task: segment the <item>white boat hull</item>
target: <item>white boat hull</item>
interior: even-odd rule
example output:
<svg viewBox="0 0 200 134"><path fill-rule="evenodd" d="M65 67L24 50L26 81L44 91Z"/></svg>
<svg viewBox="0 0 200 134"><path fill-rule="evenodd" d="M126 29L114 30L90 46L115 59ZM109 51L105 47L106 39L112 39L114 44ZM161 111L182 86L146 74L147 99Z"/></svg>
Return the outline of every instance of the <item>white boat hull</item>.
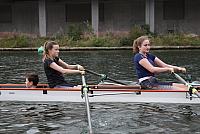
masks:
<svg viewBox="0 0 200 134"><path fill-rule="evenodd" d="M191 101L187 92L142 92L138 95L134 92L121 92L101 91L93 91L94 95L102 95L103 96L100 96L89 97L89 101L92 102L143 102L148 103L152 102L159 103L200 103L200 99L195 97L195 95L192 96L194 96ZM47 94L43 94L43 91L37 90L39 91L27 90L2 90L1 93L0 97L0 101L53 101L74 102L85 102L85 99L81 97L81 91L47 91ZM106 94L108 95L103 95L101 94ZM89 96L93 95L89 94Z"/></svg>

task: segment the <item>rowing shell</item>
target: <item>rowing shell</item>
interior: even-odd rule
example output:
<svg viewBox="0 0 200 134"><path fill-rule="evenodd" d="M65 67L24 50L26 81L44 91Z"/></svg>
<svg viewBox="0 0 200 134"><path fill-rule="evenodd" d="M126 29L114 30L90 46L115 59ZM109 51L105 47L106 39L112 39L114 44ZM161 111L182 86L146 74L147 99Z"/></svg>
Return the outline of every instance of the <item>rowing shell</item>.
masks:
<svg viewBox="0 0 200 134"><path fill-rule="evenodd" d="M145 90L141 89L139 85L129 86L107 85L90 85L89 87L90 91L88 93L90 102L144 102L148 103L152 102L159 103L200 103L200 99L198 98L194 95L192 96L192 100L189 99L189 95L187 90L169 90L165 89L155 90ZM82 87L78 86L73 88L46 88L47 84L42 84L38 85L42 88L25 88L25 84L0 84L0 91L1 93L0 97L0 101L53 101L76 102L84 102L82 91Z"/></svg>

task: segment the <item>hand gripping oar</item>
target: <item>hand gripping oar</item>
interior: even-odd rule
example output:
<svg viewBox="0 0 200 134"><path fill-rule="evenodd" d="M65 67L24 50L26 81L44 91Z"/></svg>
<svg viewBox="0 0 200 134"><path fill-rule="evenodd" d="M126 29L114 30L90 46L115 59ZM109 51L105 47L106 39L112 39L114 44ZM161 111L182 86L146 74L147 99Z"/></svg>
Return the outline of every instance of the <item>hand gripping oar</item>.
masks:
<svg viewBox="0 0 200 134"><path fill-rule="evenodd" d="M91 118L90 111L89 101L88 94L88 90L89 90L86 84L85 76L83 74L82 77L82 89L84 94L86 106L88 120L89 128L89 133L92 134L93 133L92 130Z"/></svg>
<svg viewBox="0 0 200 134"><path fill-rule="evenodd" d="M99 76L103 78L103 80L107 80L106 79L114 82L118 84L124 85L128 85L127 84L117 80L111 78L104 74L100 74L96 72L86 69L85 70L86 72Z"/></svg>
<svg viewBox="0 0 200 134"><path fill-rule="evenodd" d="M185 81L182 77L177 74L173 72L172 72L177 79L188 87L190 95L190 101L192 98L192 94L194 94L198 96L198 98L200 98L200 94L198 93L197 89L196 89L189 83Z"/></svg>

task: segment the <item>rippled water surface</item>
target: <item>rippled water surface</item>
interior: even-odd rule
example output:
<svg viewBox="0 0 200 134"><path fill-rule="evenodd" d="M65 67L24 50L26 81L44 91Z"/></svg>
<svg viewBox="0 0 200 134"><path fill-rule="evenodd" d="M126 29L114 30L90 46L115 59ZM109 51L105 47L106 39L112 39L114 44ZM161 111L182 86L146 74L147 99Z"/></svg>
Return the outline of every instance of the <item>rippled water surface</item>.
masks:
<svg viewBox="0 0 200 134"><path fill-rule="evenodd" d="M200 105L196 104L170 104L148 103L91 103L91 109L92 125L95 133L112 134L153 133L165 133L169 134L174 133L200 133ZM41 134L45 133L50 134L79 134L88 133L86 112L84 103L49 102L0 102L0 134ZM70 64L81 64L90 69L100 73L104 73L112 78L124 80L136 80L131 61L132 54L131 51L87 51L81 52L78 51L74 52L61 52L60 57ZM35 71L39 73L40 81L42 83L46 83L46 79L41 61L41 57L38 56L36 52L0 52L0 79L1 83L24 83L24 76L26 72ZM185 67L188 69L188 73L192 75L194 80L200 80L199 74L200 72L199 64L200 54L199 56L200 50L184 50L178 51L172 50L174 51L154 51L152 52L168 63ZM68 81L79 84L81 83L80 76L65 76ZM87 74L87 83L98 83L99 78L93 75ZM170 74L163 74L159 76L162 80L172 81L177 81Z"/></svg>
<svg viewBox="0 0 200 134"><path fill-rule="evenodd" d="M199 123L200 113L200 109L199 105L175 104L160 104L150 103L152 104L144 103L141 104L137 103L91 103L91 109L92 125L95 133L110 134L117 134L121 133L125 134L136 133L199 133L200 131ZM53 133L59 134L74 133L72 134L88 133L87 125L87 121L84 103L66 103L56 102L52 103L28 102L0 102L0 133L11 134L20 134L24 133L31 134L48 133L55 134Z"/></svg>

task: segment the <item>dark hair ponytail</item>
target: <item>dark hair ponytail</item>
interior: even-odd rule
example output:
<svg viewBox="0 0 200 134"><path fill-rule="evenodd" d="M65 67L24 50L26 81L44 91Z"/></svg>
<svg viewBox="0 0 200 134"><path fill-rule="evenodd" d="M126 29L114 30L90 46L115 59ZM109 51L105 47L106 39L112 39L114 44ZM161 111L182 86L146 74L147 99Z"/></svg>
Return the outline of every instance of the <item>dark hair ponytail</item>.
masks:
<svg viewBox="0 0 200 134"><path fill-rule="evenodd" d="M58 45L58 43L54 41L47 41L45 42L43 48L44 46L43 58L43 62L45 58L48 57L49 57L49 50L53 50L52 49L54 45Z"/></svg>

